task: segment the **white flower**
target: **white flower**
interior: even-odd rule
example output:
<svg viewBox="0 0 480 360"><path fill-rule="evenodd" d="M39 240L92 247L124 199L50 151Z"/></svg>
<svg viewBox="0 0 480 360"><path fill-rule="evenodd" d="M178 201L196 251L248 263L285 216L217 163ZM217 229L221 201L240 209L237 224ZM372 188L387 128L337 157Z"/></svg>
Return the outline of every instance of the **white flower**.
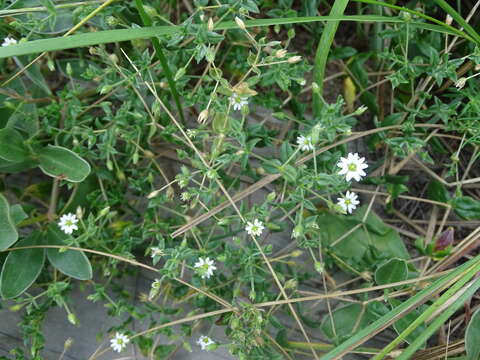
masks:
<svg viewBox="0 0 480 360"><path fill-rule="evenodd" d="M127 345L127 344L130 340L125 334L117 332L114 338L110 340L112 349L117 352L121 352Z"/></svg>
<svg viewBox="0 0 480 360"><path fill-rule="evenodd" d="M214 266L215 262L207 257L208 258L199 258L197 262L195 263L194 267L198 269L200 274L202 278L206 278L208 279L213 275L213 271L217 269L215 265Z"/></svg>
<svg viewBox="0 0 480 360"><path fill-rule="evenodd" d="M233 93L229 100L235 111L241 110L243 106L248 105L248 99L245 97L240 97L238 94L234 93Z"/></svg>
<svg viewBox="0 0 480 360"><path fill-rule="evenodd" d="M262 222L257 219L254 219L253 223L251 222L247 222L247 225L245 229L246 231L249 235L260 236L262 233L264 229L264 226Z"/></svg>
<svg viewBox="0 0 480 360"><path fill-rule="evenodd" d="M357 194L353 192L347 191L344 197L337 198L338 202L337 203L344 211L351 214L353 210L355 210L358 204L361 204L358 200L358 196Z"/></svg>
<svg viewBox="0 0 480 360"><path fill-rule="evenodd" d="M157 256L163 256L164 254L163 250L158 247L153 247L149 250L151 250L151 257L153 258Z"/></svg>
<svg viewBox="0 0 480 360"><path fill-rule="evenodd" d="M13 45L17 44L17 40L14 39L10 37L6 37L3 42L2 45L2 47L7 47L5 46Z"/></svg>
<svg viewBox="0 0 480 360"><path fill-rule="evenodd" d="M364 169L368 168L368 166L365 162L365 157L359 158L358 153L349 153L347 158L341 157L340 161L336 165L342 169L339 172L340 175L346 175L346 180L349 181L353 178L357 181L361 180L363 176L366 176Z"/></svg>
<svg viewBox="0 0 480 360"><path fill-rule="evenodd" d="M199 344L202 350L207 350L208 352L208 347L213 344L215 344L215 343L212 339L207 336L200 336L199 340L197 342L198 346Z"/></svg>
<svg viewBox="0 0 480 360"><path fill-rule="evenodd" d="M306 137L302 135L301 135L299 136L298 136L296 141L298 145L302 151L313 151L314 149L314 145L313 145L311 137L309 136Z"/></svg>
<svg viewBox="0 0 480 360"><path fill-rule="evenodd" d="M78 221L78 220L75 214L70 213L63 215L60 219L58 225L61 229L63 231L67 234L72 234L74 230L78 230L78 226L76 225Z"/></svg>

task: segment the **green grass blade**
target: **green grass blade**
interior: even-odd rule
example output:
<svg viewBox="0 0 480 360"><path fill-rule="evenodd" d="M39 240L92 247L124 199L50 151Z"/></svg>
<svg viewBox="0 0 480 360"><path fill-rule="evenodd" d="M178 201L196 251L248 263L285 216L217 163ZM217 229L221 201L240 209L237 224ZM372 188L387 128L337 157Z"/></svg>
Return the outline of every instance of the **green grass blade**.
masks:
<svg viewBox="0 0 480 360"><path fill-rule="evenodd" d="M458 277L469 272L473 267L477 268L480 263L480 255L457 267L457 268L448 274L440 278L434 282L428 287L422 290L415 295L398 306L391 311L360 331L356 334L323 356L321 360L332 360L340 358L347 353L365 341L369 338L395 322L400 317L411 311L418 306L422 304L439 291L442 290Z"/></svg>
<svg viewBox="0 0 480 360"><path fill-rule="evenodd" d="M475 42L474 38L471 37L461 30L457 29L454 27L434 18L417 11L404 7L383 2L375 0L351 0L354 1L369 4L392 8L393 9L409 13L415 16L432 22L452 32L456 35L467 39Z"/></svg>
<svg viewBox="0 0 480 360"><path fill-rule="evenodd" d="M423 323L434 313L463 287L480 269L480 263L475 265L471 268L443 294L417 318L389 344L379 353L372 360L381 360L393 350L403 341L419 326Z"/></svg>
<svg viewBox="0 0 480 360"><path fill-rule="evenodd" d="M408 360L422 345L426 341L460 308L469 298L471 298L480 287L480 279L476 279L461 296L457 299L444 311L439 314L439 315L418 338L405 349L402 353L396 360Z"/></svg>
<svg viewBox="0 0 480 360"><path fill-rule="evenodd" d="M25 55L76 48L91 46L108 43L127 41L144 38L151 38L157 36L173 35L181 29L175 26L159 26L157 27L152 27L112 30L85 33L64 37L58 37L24 42L6 47L0 47L0 58ZM341 21L374 22L401 23L404 21L397 17L380 16L372 15L358 15L354 16L345 16L333 17L329 16L299 17L272 19L262 19L245 21L246 27L260 27L276 25L305 23L323 21ZM437 25L418 22L409 22L413 26L417 26L425 29L455 35L459 35L450 29ZM235 22L229 22L220 23L215 29L222 30L239 29ZM468 38L466 35L461 37Z"/></svg>
<svg viewBox="0 0 480 360"><path fill-rule="evenodd" d="M160 62L171 91L181 119L182 123L185 123L185 117L184 119L183 109L173 76L173 75L168 64L167 58L165 56L163 52L159 41L157 37L153 37L150 39L154 47L156 56ZM143 5L142 0L135 0L135 4L142 20L143 24L148 27L152 27L152 22L149 16L145 11Z"/></svg>
<svg viewBox="0 0 480 360"><path fill-rule="evenodd" d="M313 78L315 83L318 85L318 91L313 92L313 111L315 116L319 116L322 108L323 83L325 75L325 70L330 50L334 37L339 25L339 21L333 21L326 24L318 45L315 58ZM330 14L332 16L342 16L348 4L349 0L336 0L332 7Z"/></svg>
<svg viewBox="0 0 480 360"><path fill-rule="evenodd" d="M465 29L466 32L473 38L474 38L477 43L480 43L480 36L471 25L469 25L457 11L453 8L444 0L435 0L435 4L436 3L444 10L450 15L451 15L454 20Z"/></svg>

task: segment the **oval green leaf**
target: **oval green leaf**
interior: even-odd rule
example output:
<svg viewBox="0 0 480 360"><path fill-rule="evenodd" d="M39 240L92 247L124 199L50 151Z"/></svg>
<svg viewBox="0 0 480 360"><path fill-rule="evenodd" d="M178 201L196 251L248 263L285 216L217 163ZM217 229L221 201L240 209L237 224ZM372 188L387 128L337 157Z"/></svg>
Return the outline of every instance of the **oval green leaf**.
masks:
<svg viewBox="0 0 480 360"><path fill-rule="evenodd" d="M408 269L406 261L398 258L393 258L382 264L378 268L375 272L375 280L378 285L383 285L403 281L407 279L408 275Z"/></svg>
<svg viewBox="0 0 480 360"><path fill-rule="evenodd" d="M29 149L25 143L23 138L19 132L11 128L4 128L0 130L0 158L12 162L21 162L25 161L29 158L30 154Z"/></svg>
<svg viewBox="0 0 480 360"><path fill-rule="evenodd" d="M0 251L5 250L18 240L18 233L11 217L10 208L8 202L4 196L0 193Z"/></svg>
<svg viewBox="0 0 480 360"><path fill-rule="evenodd" d="M47 256L50 263L61 272L70 277L80 280L88 280L92 278L92 267L87 257L82 251L72 250L67 250L55 248L47 248ZM48 229L47 236L48 245L52 245L67 246L66 241L67 235L62 232L54 225Z"/></svg>
<svg viewBox="0 0 480 360"><path fill-rule="evenodd" d="M466 331L465 340L465 344L467 355L467 360L476 360L480 358L480 308L473 315L467 327Z"/></svg>
<svg viewBox="0 0 480 360"><path fill-rule="evenodd" d="M43 248L33 248L31 249L23 249L11 251L5 260L0 277L0 291L1 295L4 299L8 299L16 297L20 295L30 287L39 275L43 266L45 258L45 252ZM38 242L31 238L27 238L18 243L18 247L36 245L38 245Z"/></svg>
<svg viewBox="0 0 480 360"><path fill-rule="evenodd" d="M62 178L72 182L82 182L89 174L91 169L89 164L74 152L62 147L49 145L49 146L42 149L38 152L41 170L49 176Z"/></svg>

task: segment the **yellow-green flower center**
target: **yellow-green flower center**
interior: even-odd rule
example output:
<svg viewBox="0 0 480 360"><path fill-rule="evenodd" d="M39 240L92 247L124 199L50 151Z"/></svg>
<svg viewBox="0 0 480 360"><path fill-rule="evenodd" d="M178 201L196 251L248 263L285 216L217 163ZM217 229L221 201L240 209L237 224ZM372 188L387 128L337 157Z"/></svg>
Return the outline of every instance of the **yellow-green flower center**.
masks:
<svg viewBox="0 0 480 360"><path fill-rule="evenodd" d="M357 169L357 165L353 163L350 163L348 166L348 170L353 172L354 171L358 170Z"/></svg>
<svg viewBox="0 0 480 360"><path fill-rule="evenodd" d="M346 205L350 205L351 204L351 200L349 199L345 199L345 203Z"/></svg>
<svg viewBox="0 0 480 360"><path fill-rule="evenodd" d="M65 224L67 225L65 226L73 226L74 224L72 220L67 220Z"/></svg>
<svg viewBox="0 0 480 360"><path fill-rule="evenodd" d="M123 345L123 343L124 343L122 338L118 338L117 340L117 344L119 345Z"/></svg>

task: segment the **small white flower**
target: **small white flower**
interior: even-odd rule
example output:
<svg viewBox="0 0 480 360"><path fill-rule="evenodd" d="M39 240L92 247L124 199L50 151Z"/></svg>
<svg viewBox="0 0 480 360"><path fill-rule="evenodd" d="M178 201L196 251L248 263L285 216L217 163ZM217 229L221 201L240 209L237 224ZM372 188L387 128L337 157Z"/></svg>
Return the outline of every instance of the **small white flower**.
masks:
<svg viewBox="0 0 480 360"><path fill-rule="evenodd" d="M233 93L229 100L235 111L241 110L243 106L249 105L248 104L248 98L244 97L240 97L238 94L234 93Z"/></svg>
<svg viewBox="0 0 480 360"><path fill-rule="evenodd" d="M163 250L158 247L153 247L149 250L151 250L151 257L153 258L157 256L163 256L164 254Z"/></svg>
<svg viewBox="0 0 480 360"><path fill-rule="evenodd" d="M301 135L299 136L298 136L296 141L298 145L302 151L313 151L314 149L314 145L313 145L311 137L309 136L306 137L302 135Z"/></svg>
<svg viewBox="0 0 480 360"><path fill-rule="evenodd" d="M117 352L120 352L126 347L130 340L125 334L117 332L114 338L110 340L112 349Z"/></svg>
<svg viewBox="0 0 480 360"><path fill-rule="evenodd" d="M357 181L361 180L363 176L366 176L364 169L368 168L368 166L365 162L365 157L359 158L358 153L349 153L347 158L341 157L340 161L336 165L341 168L338 175L346 175L346 180L349 181L353 178Z"/></svg>
<svg viewBox="0 0 480 360"><path fill-rule="evenodd" d="M251 235L256 236L260 236L262 233L264 229L264 226L262 222L257 219L254 219L253 223L251 222L247 222L247 225L245 229L248 234Z"/></svg>
<svg viewBox="0 0 480 360"><path fill-rule="evenodd" d="M62 216L61 217L59 222L58 225L61 229L63 231L67 234L72 234L74 230L78 230L78 225L77 227L78 220L75 214L69 213Z"/></svg>
<svg viewBox="0 0 480 360"><path fill-rule="evenodd" d="M199 258L197 262L195 263L194 267L200 270L198 270L202 278L206 278L208 279L213 275L213 271L217 269L215 265L214 266L215 262L207 257L208 258Z"/></svg>
<svg viewBox="0 0 480 360"><path fill-rule="evenodd" d="M10 37L6 37L3 42L2 45L2 47L7 47L5 46L13 45L17 44L17 40L14 39Z"/></svg>
<svg viewBox="0 0 480 360"><path fill-rule="evenodd" d="M215 343L212 339L207 336L203 336L202 334L197 342L198 346L199 344L202 350L207 350L208 352L208 347L213 344L215 344Z"/></svg>
<svg viewBox="0 0 480 360"><path fill-rule="evenodd" d="M344 197L337 198L338 202L337 204L346 212L350 214L351 214L353 210L355 210L357 206L357 205L361 203L358 201L358 196L357 194L353 192L347 191Z"/></svg>

